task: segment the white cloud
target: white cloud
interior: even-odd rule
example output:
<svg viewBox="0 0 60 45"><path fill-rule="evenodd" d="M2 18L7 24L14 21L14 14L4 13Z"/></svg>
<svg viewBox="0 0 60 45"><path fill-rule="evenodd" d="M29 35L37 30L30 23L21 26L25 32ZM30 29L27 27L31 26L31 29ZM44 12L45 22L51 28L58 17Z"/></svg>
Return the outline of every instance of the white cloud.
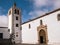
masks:
<svg viewBox="0 0 60 45"><path fill-rule="evenodd" d="M48 11L49 9L52 10L59 8L60 8L60 0L33 0L33 11L30 11L29 14L30 15L33 17L36 17L45 13L50 12ZM44 6L48 7L47 8L42 10L43 9L38 9ZM50 9L51 8L53 9Z"/></svg>
<svg viewBox="0 0 60 45"><path fill-rule="evenodd" d="M60 0L54 0L54 9L59 8L60 8Z"/></svg>
<svg viewBox="0 0 60 45"><path fill-rule="evenodd" d="M33 4L35 4L32 6L36 7L47 6L53 5L53 7L54 9L59 8L60 8L60 0L34 0ZM50 8L51 8L51 7L50 6Z"/></svg>
<svg viewBox="0 0 60 45"><path fill-rule="evenodd" d="M44 11L40 10L36 10L32 11L28 14L32 16L31 18L34 18L42 15L46 13L47 12L49 11L47 10L42 10Z"/></svg>
<svg viewBox="0 0 60 45"><path fill-rule="evenodd" d="M39 7L45 5L46 5L47 0L34 0L34 4L33 2L34 6Z"/></svg>
<svg viewBox="0 0 60 45"><path fill-rule="evenodd" d="M3 15L0 15L0 27L7 27L8 23L8 21L7 16Z"/></svg>
<svg viewBox="0 0 60 45"><path fill-rule="evenodd" d="M7 20L8 17L3 13L7 11L6 10L0 6L0 27L7 27L8 25L8 18ZM4 15L3 16L3 14L4 14Z"/></svg>

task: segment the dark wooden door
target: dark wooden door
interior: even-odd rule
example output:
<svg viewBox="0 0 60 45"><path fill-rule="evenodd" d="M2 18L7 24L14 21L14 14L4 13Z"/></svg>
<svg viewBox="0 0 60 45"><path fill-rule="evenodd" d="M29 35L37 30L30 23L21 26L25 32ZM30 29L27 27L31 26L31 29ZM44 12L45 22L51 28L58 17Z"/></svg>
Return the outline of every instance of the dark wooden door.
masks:
<svg viewBox="0 0 60 45"><path fill-rule="evenodd" d="M40 43L43 43L43 36L40 36Z"/></svg>

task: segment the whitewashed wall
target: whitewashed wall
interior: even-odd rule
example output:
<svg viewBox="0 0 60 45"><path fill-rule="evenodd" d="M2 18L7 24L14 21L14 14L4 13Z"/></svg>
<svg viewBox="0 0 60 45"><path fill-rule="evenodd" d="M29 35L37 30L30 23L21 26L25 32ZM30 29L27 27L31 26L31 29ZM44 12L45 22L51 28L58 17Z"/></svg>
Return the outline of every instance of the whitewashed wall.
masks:
<svg viewBox="0 0 60 45"><path fill-rule="evenodd" d="M12 8L10 8L8 12L8 25L8 29L10 29L10 35L12 32L12 16L13 18ZM9 14L10 10L11 12L11 14Z"/></svg>
<svg viewBox="0 0 60 45"><path fill-rule="evenodd" d="M12 15L8 15L8 29L10 29L10 35L12 32Z"/></svg>
<svg viewBox="0 0 60 45"><path fill-rule="evenodd" d="M34 44L38 43L38 37L37 32L37 28L40 24L40 20L42 19L44 25L47 25L48 37L48 41L49 39L48 44L51 44L60 43L60 21L57 20L57 16L60 12L60 11L56 11L58 12L55 12L46 16L43 17L30 22L26 23L22 25L22 43L29 43ZM30 30L29 28L29 23L31 26Z"/></svg>
<svg viewBox="0 0 60 45"><path fill-rule="evenodd" d="M3 39L9 39L10 38L10 34L9 33L8 28L0 28L0 33L3 33Z"/></svg>

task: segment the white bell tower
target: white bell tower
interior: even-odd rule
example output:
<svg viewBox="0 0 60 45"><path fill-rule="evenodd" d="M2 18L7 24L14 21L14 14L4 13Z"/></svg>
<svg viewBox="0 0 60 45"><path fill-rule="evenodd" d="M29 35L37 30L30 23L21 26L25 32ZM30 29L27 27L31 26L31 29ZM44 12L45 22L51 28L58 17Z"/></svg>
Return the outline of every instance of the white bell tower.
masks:
<svg viewBox="0 0 60 45"><path fill-rule="evenodd" d="M17 43L21 43L21 39L22 41L21 36L21 29L20 31L21 25L21 10L20 9L16 7L16 3L14 3L13 7L9 9L8 14L8 21L9 19L8 24L8 28L9 28L12 39L12 42Z"/></svg>

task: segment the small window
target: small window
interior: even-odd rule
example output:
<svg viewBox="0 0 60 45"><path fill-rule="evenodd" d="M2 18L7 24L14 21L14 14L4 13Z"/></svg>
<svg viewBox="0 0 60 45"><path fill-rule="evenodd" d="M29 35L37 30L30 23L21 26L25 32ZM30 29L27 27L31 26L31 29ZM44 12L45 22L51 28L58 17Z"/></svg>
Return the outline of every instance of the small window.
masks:
<svg viewBox="0 0 60 45"><path fill-rule="evenodd" d="M40 25L42 25L43 24L41 19L40 21Z"/></svg>
<svg viewBox="0 0 60 45"><path fill-rule="evenodd" d="M11 13L11 11L9 11L9 16Z"/></svg>
<svg viewBox="0 0 60 45"><path fill-rule="evenodd" d="M16 24L16 27L18 27L18 24Z"/></svg>
<svg viewBox="0 0 60 45"><path fill-rule="evenodd" d="M29 28L31 28L31 25L29 23Z"/></svg>
<svg viewBox="0 0 60 45"><path fill-rule="evenodd" d="M58 17L58 21L60 21L60 14L58 14L57 19Z"/></svg>
<svg viewBox="0 0 60 45"><path fill-rule="evenodd" d="M10 29L8 29L8 32L10 32Z"/></svg>
<svg viewBox="0 0 60 45"><path fill-rule="evenodd" d="M16 16L16 20L18 20L18 16Z"/></svg>

